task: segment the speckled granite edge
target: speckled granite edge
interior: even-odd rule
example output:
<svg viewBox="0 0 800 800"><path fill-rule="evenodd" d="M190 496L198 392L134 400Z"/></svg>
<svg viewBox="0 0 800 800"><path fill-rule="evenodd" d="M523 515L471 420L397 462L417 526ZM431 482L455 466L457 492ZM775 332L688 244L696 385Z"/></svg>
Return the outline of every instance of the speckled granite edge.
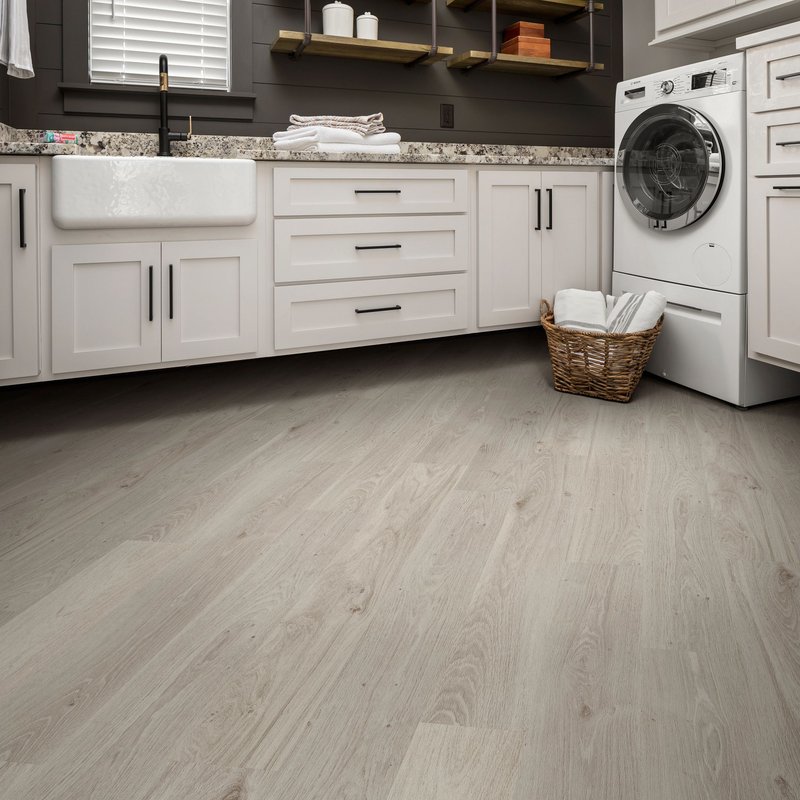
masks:
<svg viewBox="0 0 800 800"><path fill-rule="evenodd" d="M601 148L529 146L521 145L402 142L400 155L377 155L361 153L333 154L275 151L269 137L195 136L191 142L173 144L174 155L215 158L248 158L256 160L302 162L357 162L502 165L583 166L613 166L613 151ZM40 131L15 129L0 123L0 155L53 155L66 154L132 156L155 156L157 152L157 135L151 134L100 132L77 132L77 142L73 145L40 142Z"/></svg>

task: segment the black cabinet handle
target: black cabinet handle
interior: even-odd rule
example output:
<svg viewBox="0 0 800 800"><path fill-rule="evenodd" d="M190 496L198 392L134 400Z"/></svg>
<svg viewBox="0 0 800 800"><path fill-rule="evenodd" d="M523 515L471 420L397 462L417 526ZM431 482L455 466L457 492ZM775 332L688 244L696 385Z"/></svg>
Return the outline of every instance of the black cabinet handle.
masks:
<svg viewBox="0 0 800 800"><path fill-rule="evenodd" d="M148 271L148 293L149 311L148 318L151 323L153 320L153 266L151 265Z"/></svg>
<svg viewBox="0 0 800 800"><path fill-rule="evenodd" d="M800 185L796 186L773 186L773 190L800 190Z"/></svg>
<svg viewBox="0 0 800 800"><path fill-rule="evenodd" d="M372 190L355 189L353 193L358 194L401 194L402 189L370 189Z"/></svg>
<svg viewBox="0 0 800 800"><path fill-rule="evenodd" d="M553 189L547 188L548 198L548 206L549 222L545 230L553 230Z"/></svg>
<svg viewBox="0 0 800 800"><path fill-rule="evenodd" d="M781 147L792 146L796 146L800 145L800 140L796 141L793 141L777 142L776 145Z"/></svg>
<svg viewBox="0 0 800 800"><path fill-rule="evenodd" d="M535 228L536 232L541 230L542 213L541 192L540 188L535 189L536 194L537 212L537 222Z"/></svg>
<svg viewBox="0 0 800 800"><path fill-rule="evenodd" d="M393 305L395 306L364 309L360 309L356 308L354 313L360 314L371 313L375 313L388 311L401 310L401 305Z"/></svg>
<svg viewBox="0 0 800 800"><path fill-rule="evenodd" d="M169 319L172 320L173 318L173 264L169 264L169 272L168 276L169 286Z"/></svg>
<svg viewBox="0 0 800 800"><path fill-rule="evenodd" d="M795 72L779 76L776 76L776 80L782 81L786 80L800 77L800 72Z"/></svg>
<svg viewBox="0 0 800 800"><path fill-rule="evenodd" d="M369 250L392 249L399 249L403 246L400 244L387 244L383 245L373 245L363 246L355 245L355 250L359 251L362 250Z"/></svg>
<svg viewBox="0 0 800 800"><path fill-rule="evenodd" d="M23 249L27 247L26 236L25 213L25 206L26 188L19 188L19 247Z"/></svg>

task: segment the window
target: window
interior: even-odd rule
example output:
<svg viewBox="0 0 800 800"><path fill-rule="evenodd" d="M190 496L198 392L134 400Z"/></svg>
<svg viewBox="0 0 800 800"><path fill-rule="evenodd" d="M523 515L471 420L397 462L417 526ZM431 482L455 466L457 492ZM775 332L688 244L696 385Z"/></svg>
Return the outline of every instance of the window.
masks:
<svg viewBox="0 0 800 800"><path fill-rule="evenodd" d="M170 86L223 90L228 91L230 87L230 23L229 0L89 0L89 72L92 83L146 85L158 83L158 57L163 53L169 57Z"/></svg>

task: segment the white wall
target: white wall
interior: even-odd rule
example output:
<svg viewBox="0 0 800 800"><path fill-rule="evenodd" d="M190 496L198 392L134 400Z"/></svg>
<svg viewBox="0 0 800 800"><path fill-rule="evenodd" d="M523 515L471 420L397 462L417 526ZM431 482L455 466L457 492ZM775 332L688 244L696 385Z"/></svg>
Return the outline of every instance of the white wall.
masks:
<svg viewBox="0 0 800 800"><path fill-rule="evenodd" d="M655 37L655 0L623 0L623 66L624 78L633 78L670 68L677 67L703 60L712 54L705 51L693 49L684 49L663 46L649 47L648 43Z"/></svg>

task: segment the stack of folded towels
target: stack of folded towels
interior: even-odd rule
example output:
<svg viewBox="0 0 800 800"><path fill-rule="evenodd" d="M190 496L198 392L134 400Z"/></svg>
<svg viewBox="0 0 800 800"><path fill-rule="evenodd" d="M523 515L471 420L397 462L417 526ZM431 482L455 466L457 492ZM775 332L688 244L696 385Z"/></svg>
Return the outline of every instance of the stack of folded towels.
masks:
<svg viewBox="0 0 800 800"><path fill-rule="evenodd" d="M331 153L354 153L399 154L400 134L386 131L381 113L363 116L305 116L291 115L288 130L277 132L272 136L275 150Z"/></svg>
<svg viewBox="0 0 800 800"><path fill-rule="evenodd" d="M566 289L557 292L554 303L554 323L559 326L575 330L596 333L630 333L648 330L654 327L664 312L666 305L666 298L658 292L649 291L645 294L624 293L618 298L606 296L601 292L576 289Z"/></svg>

